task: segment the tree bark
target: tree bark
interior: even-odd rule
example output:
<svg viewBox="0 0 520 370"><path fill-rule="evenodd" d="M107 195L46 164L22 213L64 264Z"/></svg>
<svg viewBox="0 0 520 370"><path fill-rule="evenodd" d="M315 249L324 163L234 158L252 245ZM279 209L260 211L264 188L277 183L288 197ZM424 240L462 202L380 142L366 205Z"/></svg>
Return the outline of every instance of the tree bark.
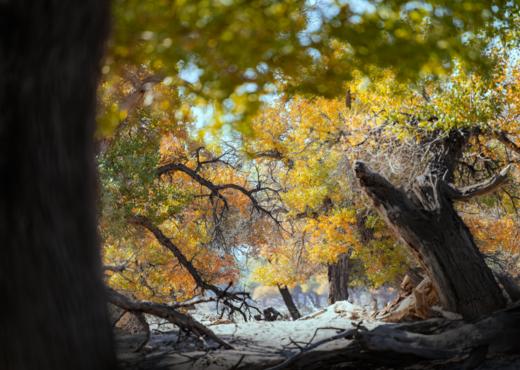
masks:
<svg viewBox="0 0 520 370"><path fill-rule="evenodd" d="M364 190L374 202L376 208L396 234L411 248L430 278L439 296L441 303L447 310L461 313L465 319L475 319L503 307L506 303L499 287L476 245L470 232L454 208L452 202L443 191L443 181L431 173L417 178L413 187L407 192L397 188L380 175L373 172L362 162L357 162L355 168L356 174Z"/></svg>
<svg viewBox="0 0 520 370"><path fill-rule="evenodd" d="M381 325L370 331L363 329L348 329L328 338L316 341L302 348L284 361L274 366L270 365L258 367L248 366L249 370L258 369L274 370L295 369L326 369L330 368L353 369L395 368L420 369L446 368L453 369L475 369L488 358L504 358L506 354L518 354L520 350L520 343L517 339L520 334L520 308L518 304L473 323L440 319L434 319L411 323ZM344 346L339 345L331 349L320 349L324 344L345 339L351 340ZM481 368L492 368L486 365Z"/></svg>
<svg viewBox="0 0 520 370"><path fill-rule="evenodd" d="M164 304L149 302L145 302L133 300L110 288L107 288L108 292L108 296L111 303L129 312L136 314L141 314L146 313L166 320L183 330L191 332L198 337L211 339L222 346L227 349L232 349L233 347L218 337L209 329L190 316L177 311L174 307Z"/></svg>
<svg viewBox="0 0 520 370"><path fill-rule="evenodd" d="M300 319L301 315L293 300L292 296L287 286L278 285L278 288L281 295L292 319L295 320Z"/></svg>
<svg viewBox="0 0 520 370"><path fill-rule="evenodd" d="M109 3L103 0L60 1L23 1L7 0L0 3L0 164L1 177L0 188L0 294L4 302L0 334L0 368L6 370L115 369L115 359L103 285L96 217L96 182L93 138L95 123L96 92L100 62L108 29Z"/></svg>
<svg viewBox="0 0 520 370"><path fill-rule="evenodd" d="M348 253L343 253L338 256L338 260L334 263L328 265L328 270L329 292L328 301L330 305L338 301L347 300L349 296L348 290L349 272L349 257Z"/></svg>

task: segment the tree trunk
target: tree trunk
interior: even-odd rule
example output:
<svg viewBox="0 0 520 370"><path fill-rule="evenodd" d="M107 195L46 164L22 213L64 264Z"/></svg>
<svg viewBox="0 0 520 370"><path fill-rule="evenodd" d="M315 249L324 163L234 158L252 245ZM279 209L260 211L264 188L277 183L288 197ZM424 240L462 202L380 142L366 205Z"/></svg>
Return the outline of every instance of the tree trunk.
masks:
<svg viewBox="0 0 520 370"><path fill-rule="evenodd" d="M455 211L452 202L442 189L443 181L431 174L417 178L414 186L407 193L395 187L387 180L380 175L373 172L362 162L357 162L355 170L358 178L365 191L374 202L375 206L396 234L411 248L430 278L444 307L448 310L460 313L467 319L475 319L505 306L505 300L496 281L477 247L469 230Z"/></svg>
<svg viewBox="0 0 520 370"><path fill-rule="evenodd" d="M298 320L301 316L301 315L299 311L294 302L290 292L287 286L278 285L278 287L279 291L290 314L293 320Z"/></svg>
<svg viewBox="0 0 520 370"><path fill-rule="evenodd" d="M299 349L282 362L275 365L247 366L248 370L264 369L268 370L303 369L307 370L330 369L457 369L493 368L508 369L517 368L520 343L517 339L520 334L520 308L518 304L510 308L498 312L475 323L466 323L460 320L454 321L442 319L434 319L417 322L386 325L381 325L372 330L360 329L347 329L327 338L317 340ZM332 348L319 348L330 342L337 342Z"/></svg>
<svg viewBox="0 0 520 370"><path fill-rule="evenodd" d="M328 301L330 305L336 302L336 301L347 300L349 296L348 291L349 269L349 256L346 252L338 256L338 260L333 264L329 264L328 267L329 294Z"/></svg>
<svg viewBox="0 0 520 370"><path fill-rule="evenodd" d="M0 185L0 290L4 309L0 328L0 369L10 370L115 369L115 359L103 285L96 219L96 182L93 141L98 73L108 27L108 1L100 0L65 1L23 1L7 0L0 3L0 127L0 170L2 174Z"/></svg>

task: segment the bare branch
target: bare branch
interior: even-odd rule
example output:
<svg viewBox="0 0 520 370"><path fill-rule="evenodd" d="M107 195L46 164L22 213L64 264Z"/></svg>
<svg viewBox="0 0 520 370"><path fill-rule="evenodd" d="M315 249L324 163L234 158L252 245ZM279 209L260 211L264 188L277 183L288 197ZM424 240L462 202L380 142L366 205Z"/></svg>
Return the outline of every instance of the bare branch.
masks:
<svg viewBox="0 0 520 370"><path fill-rule="evenodd" d="M198 337L209 338L227 349L233 349L233 347L218 337L209 329L191 317L177 311L174 307L164 304L132 300L132 299L108 287L107 288L107 293L109 302L129 312L140 314L146 313L166 320L184 330L192 333Z"/></svg>
<svg viewBox="0 0 520 370"><path fill-rule="evenodd" d="M496 190L507 181L509 172L512 165L510 164L504 168L496 175L482 182L462 188L457 188L452 184L447 184L447 193L450 198L456 200L467 200L473 198L473 197L490 193Z"/></svg>
<svg viewBox="0 0 520 370"><path fill-rule="evenodd" d="M229 283L228 287L224 290L206 281L192 263L186 257L178 247L156 226L148 218L141 216L135 216L130 219L131 223L142 226L149 230L155 237L161 245L170 250L182 266L188 271L199 287L203 290L211 291L215 294L217 303L222 302L230 311L230 315L236 312L240 313L247 322L247 317L245 313L251 309L259 310L251 305L246 301L251 298L248 292L229 292L233 282Z"/></svg>
<svg viewBox="0 0 520 370"><path fill-rule="evenodd" d="M314 349L324 344L340 339L352 339L359 330L359 326L357 326L353 329L345 330L335 335L316 342L308 345L302 349L296 354L290 357L281 363L275 366L269 368L266 370L280 370L289 368L293 363L300 359L304 355Z"/></svg>
<svg viewBox="0 0 520 370"><path fill-rule="evenodd" d="M228 204L227 200L221 192L223 190L232 189L240 192L245 195L249 199L253 206L253 208L271 218L276 224L280 225L280 222L270 211L263 207L253 194L263 191L275 191L271 188L264 188L258 185L256 188L249 190L244 187L237 184L215 184L202 176L198 173L199 165L196 171L181 163L170 163L159 167L156 172L158 176L171 172L179 171L184 173L203 186L210 190L212 196L215 196L223 202L226 209L228 208ZM201 165L203 162L199 162Z"/></svg>
<svg viewBox="0 0 520 370"><path fill-rule="evenodd" d="M254 159L261 158L269 158L276 159L280 160L284 158L283 154L279 151L275 149L274 149L263 151L251 153L245 153L249 156Z"/></svg>

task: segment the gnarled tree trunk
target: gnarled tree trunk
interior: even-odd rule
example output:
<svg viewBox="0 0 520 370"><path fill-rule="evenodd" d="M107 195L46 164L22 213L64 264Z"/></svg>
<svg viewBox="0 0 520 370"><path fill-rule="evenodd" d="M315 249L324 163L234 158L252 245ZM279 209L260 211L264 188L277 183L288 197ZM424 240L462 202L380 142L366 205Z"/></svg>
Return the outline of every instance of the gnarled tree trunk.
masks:
<svg viewBox="0 0 520 370"><path fill-rule="evenodd" d="M373 201L376 208L386 219L388 224L395 232L412 250L429 276L443 305L447 310L461 313L465 319L474 319L490 313L504 306L505 300L496 281L476 245L470 232L454 208L443 181L433 173L417 178L413 188L406 192L397 188L379 174L372 172L363 162L357 162L355 168L356 174L363 188Z"/></svg>
<svg viewBox="0 0 520 370"><path fill-rule="evenodd" d="M278 285L278 287L279 291L290 314L293 320L298 320L301 316L301 315L298 309L295 304L291 294L287 286Z"/></svg>
<svg viewBox="0 0 520 370"><path fill-rule="evenodd" d="M1 178L0 187L0 291L3 311L0 327L0 369L8 370L115 369L115 359L104 291L96 225L96 187L93 139L95 125L95 95L101 58L108 27L108 1L100 0L65 1L26 1L8 0L0 2L0 163Z"/></svg>
<svg viewBox="0 0 520 370"><path fill-rule="evenodd" d="M338 256L337 262L328 265L328 270L329 292L328 301L330 305L338 301L347 300L349 296L348 290L349 272L349 253L343 253Z"/></svg>

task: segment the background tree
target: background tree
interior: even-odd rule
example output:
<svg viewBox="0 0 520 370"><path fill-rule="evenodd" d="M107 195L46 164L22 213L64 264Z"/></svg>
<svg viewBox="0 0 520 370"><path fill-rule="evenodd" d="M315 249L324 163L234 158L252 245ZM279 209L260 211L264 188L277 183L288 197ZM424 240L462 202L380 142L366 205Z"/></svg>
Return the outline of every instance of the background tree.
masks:
<svg viewBox="0 0 520 370"><path fill-rule="evenodd" d="M347 299L349 274L354 280L367 276L370 282L376 286L396 279L404 270L407 263L405 255L376 216L369 214L360 197L350 161L360 155L363 149L353 144L363 141L365 132L369 127L370 115L359 104L347 108L344 100L311 99L295 98L288 100L282 100L260 114L253 124L254 139L246 140L245 150L257 162L266 163L271 175L283 190L281 194L284 210L284 220L289 226L285 228L291 232L285 236L294 242L289 256L298 256L297 260L285 259L278 271L291 271L299 264L298 269L316 272L325 267L329 270L329 298L331 302ZM278 241L273 242L277 246L273 254L280 255ZM309 273L300 276L300 283L308 279ZM270 275L283 279L279 272ZM266 268L272 270L272 258ZM380 155L386 154L383 146ZM364 150L369 150L371 145L366 145Z"/></svg>
<svg viewBox="0 0 520 370"><path fill-rule="evenodd" d="M509 167L495 168L508 164L516 149L510 154L505 147L491 144L508 141L495 141L509 128L502 118L507 111L507 92L500 77L507 70L501 65L496 79L486 80L477 75L466 75L458 71L448 82L438 84L436 89L423 94L416 93L419 100L409 97L406 111L402 106L390 117L404 129L401 135L414 134L417 147L417 158L423 158L426 162L424 166L417 167L423 174L411 180L405 191L396 189L390 182L374 172L361 162L357 164L356 173L367 193L395 231L414 251L431 278L444 306L469 318L474 318L490 312L504 305L505 300L491 272L478 250L471 234L453 207L453 202L457 200L467 201L473 197L493 192L506 181ZM480 152L480 144L496 151L493 160L485 155L481 159L490 161L485 168L492 174L483 181L479 169L482 165L478 159L469 166L475 170L468 175L466 158ZM457 175L462 176L463 185L454 185ZM461 279L457 277L478 275L479 279ZM419 103L421 94L425 100Z"/></svg>

